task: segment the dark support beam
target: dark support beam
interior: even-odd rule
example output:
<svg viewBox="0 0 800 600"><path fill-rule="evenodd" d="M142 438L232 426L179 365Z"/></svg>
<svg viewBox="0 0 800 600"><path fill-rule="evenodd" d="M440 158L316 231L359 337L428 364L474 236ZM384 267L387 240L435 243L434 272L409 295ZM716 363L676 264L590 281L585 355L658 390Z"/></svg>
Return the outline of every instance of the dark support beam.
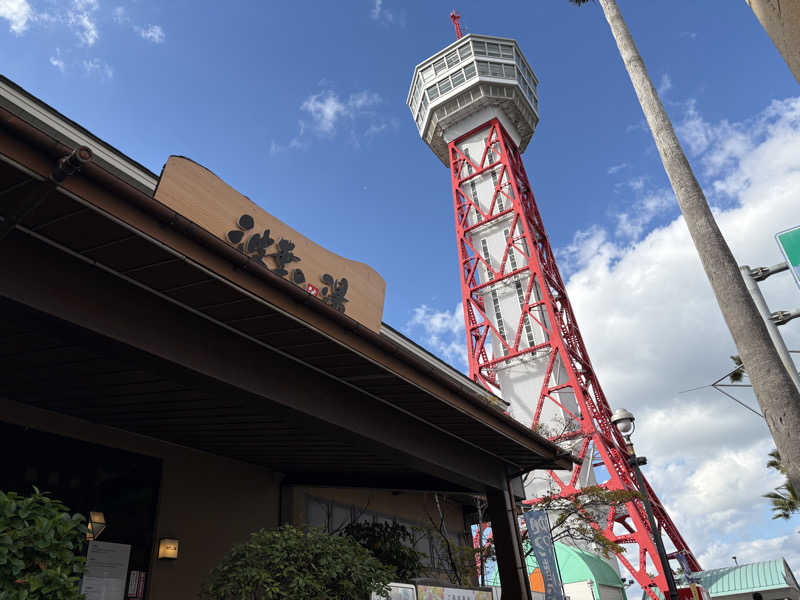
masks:
<svg viewBox="0 0 800 600"><path fill-rule="evenodd" d="M25 198L14 215L8 215L0 225L0 241L2 241L14 228L47 199L48 195L56 189L56 185L49 180L33 182L28 188Z"/></svg>
<svg viewBox="0 0 800 600"><path fill-rule="evenodd" d="M88 147L80 146L67 155L59 159L51 171L49 179L34 182L30 185L25 199L14 215L7 215L0 224L0 241L6 238L11 231L46 200L49 195L54 192L65 179L79 171L81 167L92 159L92 152Z"/></svg>
<svg viewBox="0 0 800 600"><path fill-rule="evenodd" d="M487 491L488 512L491 523L498 567L503 596L503 600L529 600L531 596L530 584L526 567L512 492L513 488L512 481L507 480L504 489Z"/></svg>

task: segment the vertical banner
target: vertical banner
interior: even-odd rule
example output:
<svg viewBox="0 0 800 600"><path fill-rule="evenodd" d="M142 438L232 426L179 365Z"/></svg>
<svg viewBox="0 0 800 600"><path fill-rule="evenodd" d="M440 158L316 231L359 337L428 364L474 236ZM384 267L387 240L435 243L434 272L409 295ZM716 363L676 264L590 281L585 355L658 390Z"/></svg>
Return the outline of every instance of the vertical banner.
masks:
<svg viewBox="0 0 800 600"><path fill-rule="evenodd" d="M692 573L687 559L684 553L680 552L675 553L675 557L680 565L683 572L683 576L691 585L700 581L699 577Z"/></svg>
<svg viewBox="0 0 800 600"><path fill-rule="evenodd" d="M529 510L523 513L527 528L527 534L543 579L545 590L545 600L564 600L563 589L557 564L553 542L550 530L550 524L546 511Z"/></svg>

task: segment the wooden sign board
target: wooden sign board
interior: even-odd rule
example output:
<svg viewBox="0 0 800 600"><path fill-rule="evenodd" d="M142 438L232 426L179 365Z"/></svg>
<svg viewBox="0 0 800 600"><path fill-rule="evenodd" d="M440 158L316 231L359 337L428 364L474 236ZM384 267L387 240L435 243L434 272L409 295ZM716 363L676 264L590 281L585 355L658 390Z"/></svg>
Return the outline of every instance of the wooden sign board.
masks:
<svg viewBox="0 0 800 600"><path fill-rule="evenodd" d="M273 272L304 289L310 294L376 332L380 329L385 298L385 282L377 272L366 264L346 259L321 247L267 212L231 187L207 169L185 157L171 156L163 168L155 194L155 199L241 251L252 260L260 262Z"/></svg>

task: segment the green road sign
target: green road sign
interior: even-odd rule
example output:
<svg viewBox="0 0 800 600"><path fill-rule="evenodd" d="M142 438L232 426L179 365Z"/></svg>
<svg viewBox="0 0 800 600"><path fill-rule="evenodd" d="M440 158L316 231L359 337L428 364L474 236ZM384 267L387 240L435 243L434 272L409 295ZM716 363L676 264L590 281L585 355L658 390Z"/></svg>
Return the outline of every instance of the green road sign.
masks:
<svg viewBox="0 0 800 600"><path fill-rule="evenodd" d="M799 287L800 285L800 226L798 226L776 234L776 240Z"/></svg>

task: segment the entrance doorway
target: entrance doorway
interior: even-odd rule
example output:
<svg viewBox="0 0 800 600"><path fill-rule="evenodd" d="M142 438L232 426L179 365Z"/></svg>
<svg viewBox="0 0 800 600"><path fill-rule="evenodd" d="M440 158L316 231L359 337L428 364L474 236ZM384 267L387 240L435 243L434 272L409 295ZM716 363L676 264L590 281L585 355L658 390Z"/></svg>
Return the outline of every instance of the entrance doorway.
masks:
<svg viewBox="0 0 800 600"><path fill-rule="evenodd" d="M28 496L33 492L33 486L65 504L71 513L79 513L88 518L90 510L103 513L107 527L97 536L98 541L126 544L131 546L129 570L148 572L153 551L156 512L161 474L161 460L130 452L7 423L0 422L0 456L4 457L0 474L0 490Z"/></svg>

